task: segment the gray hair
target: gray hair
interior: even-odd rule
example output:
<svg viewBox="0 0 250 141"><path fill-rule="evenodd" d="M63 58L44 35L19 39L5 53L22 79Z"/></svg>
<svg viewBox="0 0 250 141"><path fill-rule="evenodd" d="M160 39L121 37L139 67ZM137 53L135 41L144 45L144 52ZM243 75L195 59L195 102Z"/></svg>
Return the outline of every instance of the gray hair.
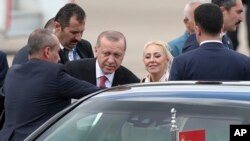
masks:
<svg viewBox="0 0 250 141"><path fill-rule="evenodd" d="M208 3L208 1L206 0L191 0L190 2L185 5L184 10L184 17L186 17L191 18L189 16L189 12L188 12L190 8L194 5L200 4L199 5L206 3Z"/></svg>
<svg viewBox="0 0 250 141"><path fill-rule="evenodd" d="M30 35L28 39L28 51L29 55L31 55L38 52L43 48L49 46L49 47L53 47L56 46L57 42L55 40L53 36L52 31L51 31L47 29L37 29L33 31Z"/></svg>
<svg viewBox="0 0 250 141"><path fill-rule="evenodd" d="M117 31L113 31L109 30L110 31L105 31L100 34L97 39L96 46L97 47L99 47L101 43L101 38L105 37L106 39L113 42L117 42L121 40L125 41L124 42L124 46L126 51L126 39L125 37L121 32Z"/></svg>

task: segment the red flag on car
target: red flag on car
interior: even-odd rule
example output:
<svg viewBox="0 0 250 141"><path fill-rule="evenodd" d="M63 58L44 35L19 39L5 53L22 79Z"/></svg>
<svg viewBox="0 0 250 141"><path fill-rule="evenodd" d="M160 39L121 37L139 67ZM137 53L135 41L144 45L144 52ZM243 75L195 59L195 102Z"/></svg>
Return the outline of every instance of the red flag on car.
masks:
<svg viewBox="0 0 250 141"><path fill-rule="evenodd" d="M205 141L205 129L198 129L200 130L195 130L183 131L179 132L179 141Z"/></svg>

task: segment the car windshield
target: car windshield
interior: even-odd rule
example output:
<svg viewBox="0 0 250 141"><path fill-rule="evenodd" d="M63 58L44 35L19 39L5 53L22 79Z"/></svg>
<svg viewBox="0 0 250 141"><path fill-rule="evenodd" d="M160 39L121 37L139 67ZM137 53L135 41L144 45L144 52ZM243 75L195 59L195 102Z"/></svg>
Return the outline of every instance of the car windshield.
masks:
<svg viewBox="0 0 250 141"><path fill-rule="evenodd" d="M173 107L177 110L176 117L176 124L179 130L182 131L205 129L206 141L229 141L229 128L231 124L242 124L248 122L249 112L247 108L239 110L237 107L229 107L206 105L195 105L170 102L158 102L147 101L105 100L93 100L95 101L87 100L71 112L57 122L40 136L37 140L54 141L60 141L64 140L75 141L171 141L171 119L172 115L170 111Z"/></svg>

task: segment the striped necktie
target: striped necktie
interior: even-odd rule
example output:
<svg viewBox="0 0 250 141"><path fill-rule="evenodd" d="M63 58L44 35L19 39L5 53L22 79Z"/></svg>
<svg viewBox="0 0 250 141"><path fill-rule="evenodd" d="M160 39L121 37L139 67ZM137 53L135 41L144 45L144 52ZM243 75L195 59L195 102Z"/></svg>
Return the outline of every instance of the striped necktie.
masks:
<svg viewBox="0 0 250 141"><path fill-rule="evenodd" d="M106 88L105 81L106 83L107 77L104 75L100 77L99 80L99 87L102 88Z"/></svg>

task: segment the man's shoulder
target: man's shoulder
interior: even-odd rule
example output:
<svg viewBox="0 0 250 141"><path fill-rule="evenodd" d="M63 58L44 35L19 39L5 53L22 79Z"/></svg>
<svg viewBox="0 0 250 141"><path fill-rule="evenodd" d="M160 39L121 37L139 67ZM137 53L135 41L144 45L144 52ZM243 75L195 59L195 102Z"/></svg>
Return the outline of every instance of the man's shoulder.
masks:
<svg viewBox="0 0 250 141"><path fill-rule="evenodd" d="M180 42L185 42L189 36L189 34L185 32L184 34L168 42L168 44L176 44Z"/></svg>
<svg viewBox="0 0 250 141"><path fill-rule="evenodd" d="M24 52L28 54L28 45L23 46L20 50L19 48L18 52Z"/></svg>
<svg viewBox="0 0 250 141"><path fill-rule="evenodd" d="M15 64L19 64L24 63L28 61L28 46L26 45L24 46L20 49L19 49L13 59L12 64L12 65Z"/></svg>
<svg viewBox="0 0 250 141"><path fill-rule="evenodd" d="M6 55L6 53L0 50L0 55L1 57L5 57Z"/></svg>
<svg viewBox="0 0 250 141"><path fill-rule="evenodd" d="M124 66L120 66L115 72L115 73L114 79L113 86L126 84L135 83L139 83L140 81L140 80L135 74L125 67Z"/></svg>
<svg viewBox="0 0 250 141"><path fill-rule="evenodd" d="M199 47L199 43L197 42L196 35L195 34L191 34L187 39L184 44L183 47L183 51L182 49L183 53L184 53L188 51L193 50Z"/></svg>
<svg viewBox="0 0 250 141"><path fill-rule="evenodd" d="M180 47L181 45L181 48L189 36L188 33L184 33L184 34L168 42L168 43L170 47L171 48L176 47Z"/></svg>
<svg viewBox="0 0 250 141"><path fill-rule="evenodd" d="M124 77L129 77L137 80L137 78L139 82L140 81L138 77L130 70L124 66L121 65L115 72L115 74L121 77L121 76Z"/></svg>
<svg viewBox="0 0 250 141"><path fill-rule="evenodd" d="M246 60L250 61L250 58L247 56L243 54L233 50L229 49L226 51L230 53L230 56L234 56L234 57L242 60Z"/></svg>
<svg viewBox="0 0 250 141"><path fill-rule="evenodd" d="M92 48L91 44L88 40L82 39L81 39L79 43L78 41L77 48Z"/></svg>
<svg viewBox="0 0 250 141"><path fill-rule="evenodd" d="M124 66L121 65L116 71L116 73L124 72L123 73L125 72L132 73L129 69Z"/></svg>

